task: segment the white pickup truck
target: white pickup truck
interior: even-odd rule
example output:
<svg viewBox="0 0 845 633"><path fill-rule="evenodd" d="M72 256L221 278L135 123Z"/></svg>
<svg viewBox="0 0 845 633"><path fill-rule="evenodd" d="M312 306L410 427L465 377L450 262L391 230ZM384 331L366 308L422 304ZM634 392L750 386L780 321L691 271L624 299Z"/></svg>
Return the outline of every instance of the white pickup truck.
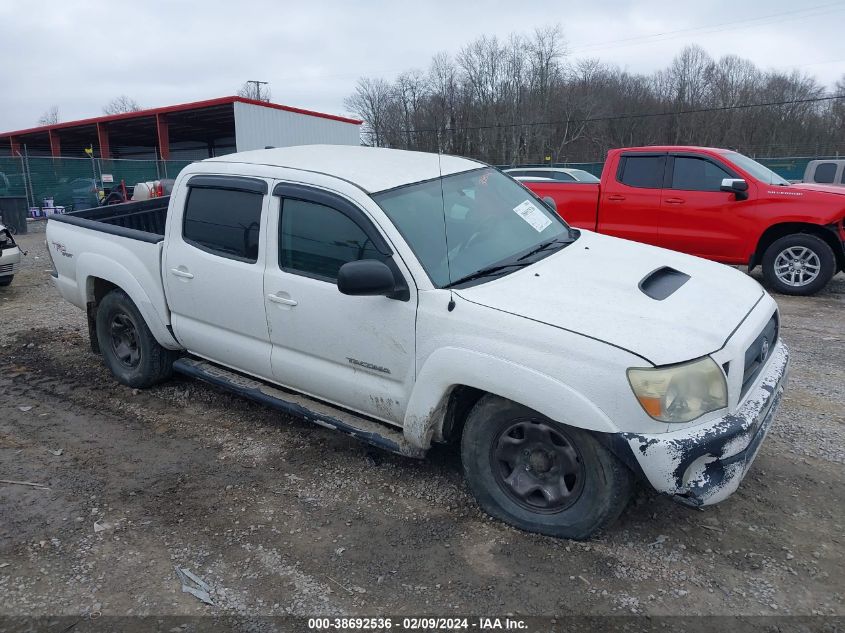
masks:
<svg viewBox="0 0 845 633"><path fill-rule="evenodd" d="M56 285L64 298L87 311L91 343L120 383L145 388L179 371L403 455L422 457L434 442L460 442L465 479L480 505L490 514L525 530L584 539L620 515L638 479L690 506L721 502L738 487L770 426L785 384L789 353L780 338L777 304L754 280L734 269L693 257L572 228L521 184L483 163L451 156L360 147L305 146L237 153L192 164L180 173L171 197L51 217L46 231Z"/></svg>

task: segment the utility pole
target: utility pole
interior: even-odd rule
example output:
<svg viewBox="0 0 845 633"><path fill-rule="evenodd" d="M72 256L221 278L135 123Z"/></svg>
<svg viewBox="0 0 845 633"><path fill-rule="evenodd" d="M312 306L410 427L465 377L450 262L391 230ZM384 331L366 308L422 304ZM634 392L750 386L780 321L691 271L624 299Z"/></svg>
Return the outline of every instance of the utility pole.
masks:
<svg viewBox="0 0 845 633"><path fill-rule="evenodd" d="M251 84L255 86L256 100L262 101L261 88L262 85L267 85L270 83L266 81L251 80L247 80L245 84Z"/></svg>

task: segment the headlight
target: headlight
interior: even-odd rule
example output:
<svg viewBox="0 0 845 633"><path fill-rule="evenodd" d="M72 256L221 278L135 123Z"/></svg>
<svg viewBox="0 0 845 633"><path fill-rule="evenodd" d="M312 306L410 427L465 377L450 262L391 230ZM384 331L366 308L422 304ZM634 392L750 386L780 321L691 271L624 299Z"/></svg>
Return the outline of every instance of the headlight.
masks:
<svg viewBox="0 0 845 633"><path fill-rule="evenodd" d="M717 364L709 357L687 363L661 368L630 368L627 372L629 382L635 395L646 413L656 420L664 422L682 423L691 421L707 413L727 406L727 387L724 374Z"/></svg>

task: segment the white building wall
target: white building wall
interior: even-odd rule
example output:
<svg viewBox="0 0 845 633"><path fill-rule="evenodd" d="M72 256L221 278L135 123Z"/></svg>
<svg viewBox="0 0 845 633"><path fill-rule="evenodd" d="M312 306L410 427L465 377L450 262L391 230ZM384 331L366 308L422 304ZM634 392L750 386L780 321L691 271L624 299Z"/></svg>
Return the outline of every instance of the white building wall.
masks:
<svg viewBox="0 0 845 633"><path fill-rule="evenodd" d="M360 145L360 125L272 108L239 102L234 102L234 109L236 141L237 152L264 148L268 146L281 147L298 145L321 144Z"/></svg>

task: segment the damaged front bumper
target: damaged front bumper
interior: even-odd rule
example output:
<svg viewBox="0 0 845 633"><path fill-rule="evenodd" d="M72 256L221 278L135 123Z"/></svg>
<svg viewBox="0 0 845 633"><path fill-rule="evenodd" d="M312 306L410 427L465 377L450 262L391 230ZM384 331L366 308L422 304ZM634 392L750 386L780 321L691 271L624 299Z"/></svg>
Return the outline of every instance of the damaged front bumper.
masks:
<svg viewBox="0 0 845 633"><path fill-rule="evenodd" d="M784 343L779 340L772 353L767 366L736 411L703 425L672 432L650 435L626 433L622 435L645 477L657 491L671 495L680 502L695 506L715 504L725 499L735 491L749 469L772 422L781 399L788 375L789 353Z"/></svg>

